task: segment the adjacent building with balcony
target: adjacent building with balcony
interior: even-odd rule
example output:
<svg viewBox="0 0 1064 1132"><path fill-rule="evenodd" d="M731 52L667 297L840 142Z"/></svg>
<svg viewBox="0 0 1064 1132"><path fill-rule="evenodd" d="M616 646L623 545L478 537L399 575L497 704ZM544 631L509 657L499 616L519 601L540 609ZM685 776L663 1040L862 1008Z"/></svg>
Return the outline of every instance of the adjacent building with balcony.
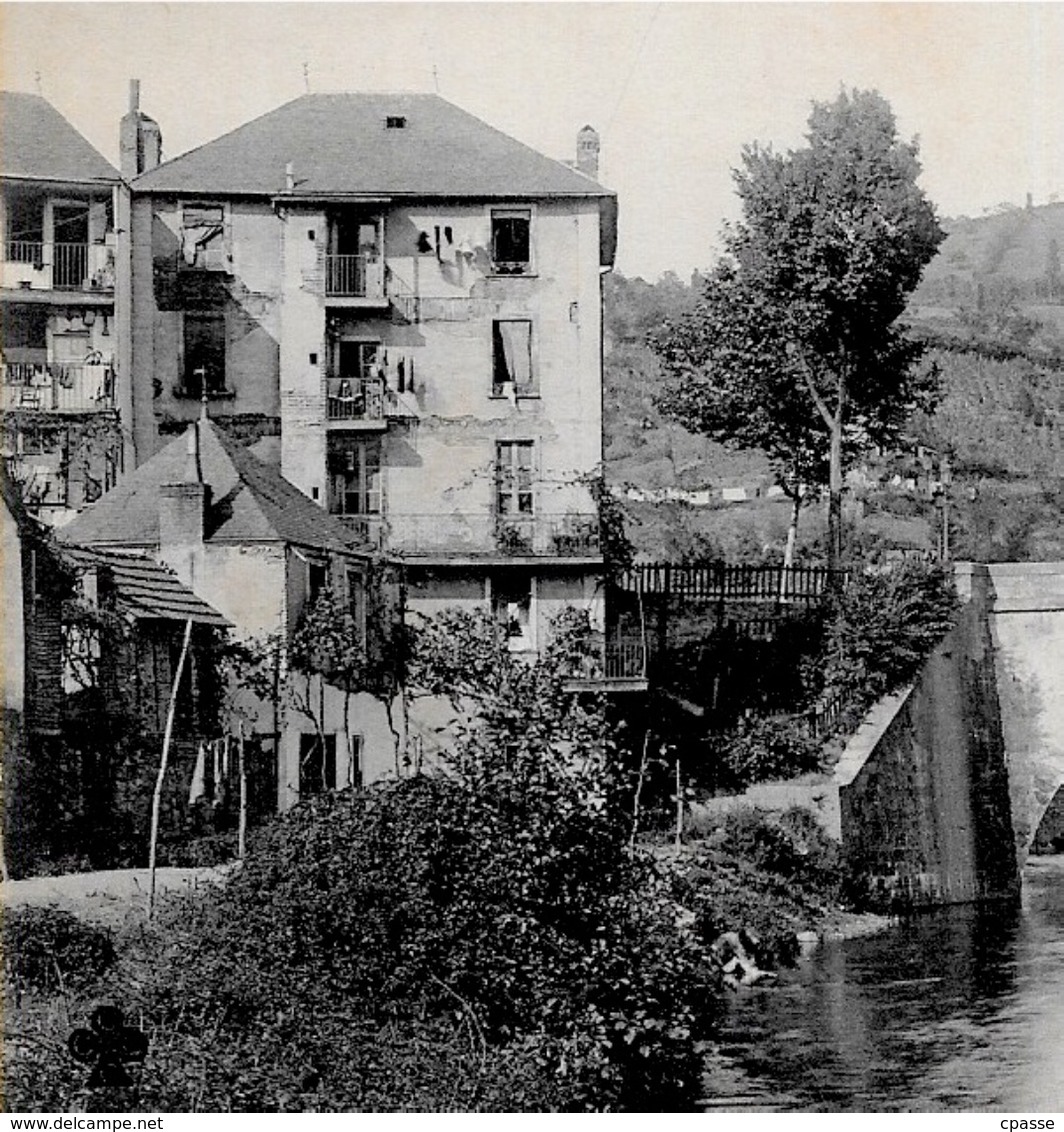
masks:
<svg viewBox="0 0 1064 1132"><path fill-rule="evenodd" d="M37 95L2 92L0 96L0 405L4 459L30 510L52 525L61 525L115 483L124 459L120 421L123 386L116 371L122 319L116 317L116 280L119 258L116 216L124 204L120 174L45 100Z"/></svg>
<svg viewBox="0 0 1064 1132"><path fill-rule="evenodd" d="M131 180L133 430L140 462L196 417L205 396L212 419L278 465L283 476L348 528L354 541L405 561L410 605L426 611L458 603L494 609L516 652L542 648L552 616L567 604L583 605L601 620L602 562L596 513L588 481L601 465L602 330L600 277L614 262L617 198L594 180L598 140L590 129L581 130L576 168L548 159L435 95L307 95Z"/></svg>

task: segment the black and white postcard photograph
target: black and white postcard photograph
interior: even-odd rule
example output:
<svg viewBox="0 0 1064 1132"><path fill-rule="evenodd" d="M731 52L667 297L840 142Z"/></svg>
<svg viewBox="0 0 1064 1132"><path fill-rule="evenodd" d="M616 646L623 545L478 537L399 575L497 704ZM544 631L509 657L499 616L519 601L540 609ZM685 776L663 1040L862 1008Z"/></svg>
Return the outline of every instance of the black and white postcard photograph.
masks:
<svg viewBox="0 0 1064 1132"><path fill-rule="evenodd" d="M811 1114L967 1114L970 1132L1054 1132L1064 1121L1064 2L295 2L17 2L0 4L0 954L0 1109L7 1129L189 1132L259 1113L299 1128L345 1114L670 1114L813 1129Z"/></svg>

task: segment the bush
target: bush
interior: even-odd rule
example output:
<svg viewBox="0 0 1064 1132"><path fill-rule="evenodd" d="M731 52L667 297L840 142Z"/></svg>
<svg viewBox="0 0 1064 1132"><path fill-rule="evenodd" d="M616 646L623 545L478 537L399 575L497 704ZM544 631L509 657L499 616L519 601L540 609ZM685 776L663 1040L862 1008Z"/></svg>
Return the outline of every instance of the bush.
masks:
<svg viewBox="0 0 1064 1132"><path fill-rule="evenodd" d="M16 907L3 912L3 953L6 975L17 991L53 993L69 989L81 989L94 983L110 968L116 956L111 935L102 929L85 923L72 914L53 907Z"/></svg>
<svg viewBox="0 0 1064 1132"><path fill-rule="evenodd" d="M412 644L410 686L463 704L455 745L437 771L310 800L252 836L245 866L220 890L177 905L132 956L124 976L168 1061L190 1067L172 1074L164 1107L222 1107L258 1111L312 1106L332 1110L469 1109L502 1103L517 1109L691 1108L701 1088L700 1036L709 1019L713 979L709 957L680 914L671 883L649 860L629 855L630 809L598 699L565 694L562 679L588 630L585 618L565 618L543 658L530 666L514 660L491 620L453 612L425 624ZM200 1034L212 1034L211 1059L202 1058Z"/></svg>
<svg viewBox="0 0 1064 1132"><path fill-rule="evenodd" d="M861 706L869 704L913 679L930 653L955 624L959 603L951 573L941 566L917 562L908 562L884 573L859 575L836 599L829 614L821 673L824 687L848 697Z"/></svg>
<svg viewBox="0 0 1064 1132"><path fill-rule="evenodd" d="M160 841L158 852L160 866L192 868L221 866L237 859L238 837L235 828L182 840L172 837Z"/></svg>
<svg viewBox="0 0 1064 1132"><path fill-rule="evenodd" d="M810 736L803 717L768 717L743 721L738 728L726 734L719 740L715 760L719 785L729 789L742 790L754 783L777 779L785 779L822 769L822 742Z"/></svg>
<svg viewBox="0 0 1064 1132"><path fill-rule="evenodd" d="M151 1033L139 1104L147 1110L330 1111L691 1110L701 1092L702 1060L699 1043L713 1015L714 971L708 954L676 900L676 879L646 857L629 853L630 804L597 697L569 696L560 678L587 627L572 621L540 662L515 662L489 620L452 615L420 632L411 663L411 686L471 705L444 765L428 773L308 800L250 836L247 861L222 887L168 904L151 930L133 938L113 977L115 999ZM48 1097L54 1111L69 1106L57 1095Z"/></svg>
<svg viewBox="0 0 1064 1132"><path fill-rule="evenodd" d="M627 859L614 814L548 773L533 784L531 761L488 777L478 793L444 776L420 776L365 792L316 799L257 835L244 868L224 889L175 906L129 967L123 985L138 987L137 1005L151 1021L171 1065L200 1033L214 1034L212 1049L228 1051L197 1077L202 1104L267 1111L305 1103L296 1087L306 1071L317 1077L313 1104L331 1109L429 1108L507 1103L521 1108L610 1109L692 1105L700 1085L700 1058L695 1045L710 1017L711 972L696 937L681 930L670 884L648 861ZM190 1107L188 1094L168 1097L168 1105Z"/></svg>
<svg viewBox="0 0 1064 1132"><path fill-rule="evenodd" d="M721 847L765 871L779 875L812 890L834 896L842 882L843 868L839 846L826 834L813 814L804 808L795 806L775 816L755 808L733 810L725 817Z"/></svg>

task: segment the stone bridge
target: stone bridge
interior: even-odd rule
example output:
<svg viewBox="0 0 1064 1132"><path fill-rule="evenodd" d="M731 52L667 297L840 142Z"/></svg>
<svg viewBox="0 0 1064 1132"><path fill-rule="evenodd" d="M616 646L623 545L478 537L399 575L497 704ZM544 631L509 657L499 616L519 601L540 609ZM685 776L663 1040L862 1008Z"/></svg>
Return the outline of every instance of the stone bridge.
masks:
<svg viewBox="0 0 1064 1132"><path fill-rule="evenodd" d="M915 685L877 705L850 741L835 771L825 816L840 836L848 858L878 887L903 902L936 903L1012 895L1018 890L1019 874L1037 830L1064 781L1064 562L957 566L958 588L967 600L957 626L932 654Z"/></svg>

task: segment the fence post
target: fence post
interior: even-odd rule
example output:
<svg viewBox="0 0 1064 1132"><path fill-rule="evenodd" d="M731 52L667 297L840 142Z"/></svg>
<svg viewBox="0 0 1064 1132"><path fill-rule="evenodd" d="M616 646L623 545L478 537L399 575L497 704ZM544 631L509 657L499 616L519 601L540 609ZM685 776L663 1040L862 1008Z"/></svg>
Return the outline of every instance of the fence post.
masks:
<svg viewBox="0 0 1064 1132"><path fill-rule="evenodd" d="M678 856L681 849L683 829L683 806L684 802L683 795L681 769L681 760L679 752L677 752L675 774L676 804L676 816L675 849Z"/></svg>

